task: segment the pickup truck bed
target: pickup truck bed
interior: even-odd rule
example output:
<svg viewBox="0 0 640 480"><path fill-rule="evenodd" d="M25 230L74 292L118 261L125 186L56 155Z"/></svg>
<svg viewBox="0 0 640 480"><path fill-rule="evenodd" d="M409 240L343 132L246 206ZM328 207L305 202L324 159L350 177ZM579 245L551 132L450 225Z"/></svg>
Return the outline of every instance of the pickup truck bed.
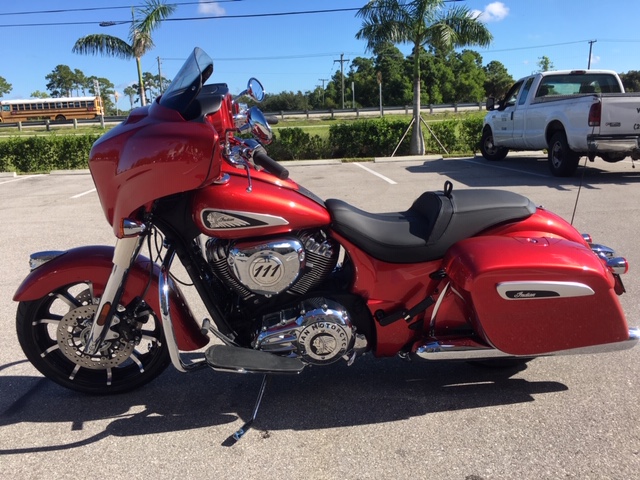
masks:
<svg viewBox="0 0 640 480"><path fill-rule="evenodd" d="M628 156L640 159L640 93L626 93L616 72L603 70L543 72L522 79L516 82L496 108L495 100L490 98L487 102L488 113L485 118L481 143L481 152L487 160L501 160L505 158L509 150L536 150L547 149L551 172L557 176L571 176L577 169L580 157L586 155L592 161L598 156L609 162L616 162Z"/></svg>

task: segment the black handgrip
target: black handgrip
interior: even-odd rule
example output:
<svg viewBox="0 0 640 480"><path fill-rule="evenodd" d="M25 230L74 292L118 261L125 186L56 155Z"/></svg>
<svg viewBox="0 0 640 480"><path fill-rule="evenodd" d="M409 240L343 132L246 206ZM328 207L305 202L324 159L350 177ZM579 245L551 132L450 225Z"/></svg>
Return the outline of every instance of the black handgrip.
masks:
<svg viewBox="0 0 640 480"><path fill-rule="evenodd" d="M289 171L269 156L263 148L259 148L254 151L253 156L253 160L255 164L263 167L271 173L281 179L286 180L289 176Z"/></svg>

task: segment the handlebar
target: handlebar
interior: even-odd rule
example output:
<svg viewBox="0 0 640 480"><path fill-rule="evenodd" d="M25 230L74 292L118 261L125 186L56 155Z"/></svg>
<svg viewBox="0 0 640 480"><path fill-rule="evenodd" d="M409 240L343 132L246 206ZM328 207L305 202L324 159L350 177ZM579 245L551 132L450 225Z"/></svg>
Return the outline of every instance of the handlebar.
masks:
<svg viewBox="0 0 640 480"><path fill-rule="evenodd" d="M267 152L262 148L257 148L253 153L253 160L255 164L260 166L266 169L271 173L278 177L279 179L284 180L288 179L289 175L289 171L281 165L275 160L268 156Z"/></svg>

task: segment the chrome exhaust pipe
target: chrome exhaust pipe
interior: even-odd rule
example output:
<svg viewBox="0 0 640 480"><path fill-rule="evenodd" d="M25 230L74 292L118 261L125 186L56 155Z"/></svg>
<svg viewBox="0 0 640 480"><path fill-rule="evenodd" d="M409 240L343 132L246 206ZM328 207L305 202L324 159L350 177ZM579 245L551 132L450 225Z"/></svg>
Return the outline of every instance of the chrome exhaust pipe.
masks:
<svg viewBox="0 0 640 480"><path fill-rule="evenodd" d="M637 345L640 340L640 328L636 327L630 327L628 339L618 342L564 350L549 352L541 354L520 355L512 355L490 347L465 345L461 343L457 344L454 342L440 342L436 341L427 343L419 347L413 352L411 356L430 361L441 360L453 361L458 360L486 360L500 358L504 359L509 358L531 358L535 357L569 355L603 353L627 350Z"/></svg>

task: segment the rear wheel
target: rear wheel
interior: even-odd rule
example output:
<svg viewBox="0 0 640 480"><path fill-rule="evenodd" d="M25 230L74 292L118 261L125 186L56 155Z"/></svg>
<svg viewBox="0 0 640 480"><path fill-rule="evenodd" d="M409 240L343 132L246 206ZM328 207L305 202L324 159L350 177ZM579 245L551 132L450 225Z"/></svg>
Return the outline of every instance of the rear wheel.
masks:
<svg viewBox="0 0 640 480"><path fill-rule="evenodd" d="M57 116L56 114L55 121L65 121L66 119L65 115L59 114Z"/></svg>
<svg viewBox="0 0 640 480"><path fill-rule="evenodd" d="M567 140L566 135L563 131L554 133L549 144L548 154L549 168L554 176L565 177L573 175L578 167L580 156L570 148Z"/></svg>
<svg viewBox="0 0 640 480"><path fill-rule="evenodd" d="M43 375L62 386L85 393L96 394L111 394L132 390L154 379L168 366L170 360L160 323L147 305L139 302L126 308L120 305L104 342L96 355L87 355L83 352L99 299L92 295L91 283L79 283L61 287L39 300L20 302L17 314L17 331L19 342L27 358Z"/></svg>
<svg viewBox="0 0 640 480"><path fill-rule="evenodd" d="M492 132L490 128L485 128L483 131L480 144L480 150L484 158L491 161L496 161L503 160L509 152L509 149L504 147L495 146Z"/></svg>

